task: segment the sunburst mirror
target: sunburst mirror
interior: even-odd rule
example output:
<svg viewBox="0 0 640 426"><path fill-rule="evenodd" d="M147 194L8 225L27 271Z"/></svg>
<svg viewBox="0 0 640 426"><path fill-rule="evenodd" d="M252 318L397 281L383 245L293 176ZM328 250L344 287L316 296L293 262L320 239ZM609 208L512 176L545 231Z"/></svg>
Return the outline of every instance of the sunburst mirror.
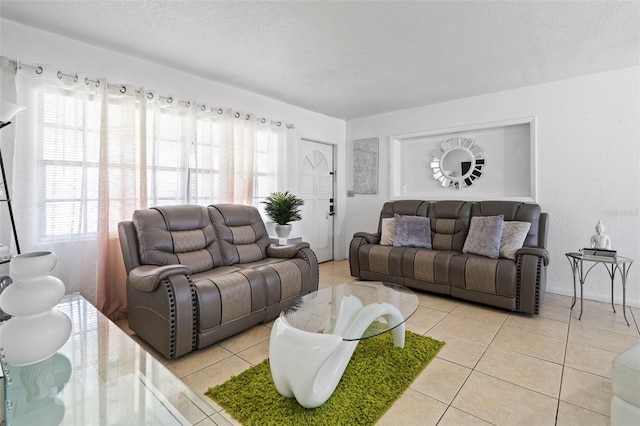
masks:
<svg viewBox="0 0 640 426"><path fill-rule="evenodd" d="M482 175L486 164L483 153L483 148L475 143L474 139L457 136L448 139L440 144L438 148L433 152L433 159L431 163L434 178L440 182L443 187L457 190L463 188L472 186Z"/></svg>

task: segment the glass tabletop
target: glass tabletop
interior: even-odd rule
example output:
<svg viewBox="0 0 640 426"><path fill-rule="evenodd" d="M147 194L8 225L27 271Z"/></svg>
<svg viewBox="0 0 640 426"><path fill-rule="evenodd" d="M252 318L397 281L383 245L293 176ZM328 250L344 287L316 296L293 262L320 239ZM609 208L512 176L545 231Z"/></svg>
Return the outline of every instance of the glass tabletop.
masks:
<svg viewBox="0 0 640 426"><path fill-rule="evenodd" d="M570 252L565 254L566 256L573 259L593 262L597 262L615 264L632 263L633 259L621 256L611 257L612 258L601 256L594 256L586 255L580 252Z"/></svg>
<svg viewBox="0 0 640 426"><path fill-rule="evenodd" d="M73 326L71 336L61 349L51 358L35 364L19 367L2 362L5 378L5 416L7 425L143 425L188 425L204 422L208 424L231 425L227 420L200 396L196 394L141 346L78 294L70 294L65 296L55 309L63 312L71 319Z"/></svg>
<svg viewBox="0 0 640 426"><path fill-rule="evenodd" d="M408 288L395 284L379 282L355 282L353 283L341 284L319 290L299 298L290 306L283 311L280 316L286 319L291 326L304 331L326 334L340 334L344 340L359 340L375 336L388 331L407 320L417 309L419 304L417 296ZM336 331L340 326L340 318L345 316L344 311L347 304L351 307L357 306L355 315L366 308L371 312L378 306L387 305L397 308L402 318L401 322L387 320L386 316L380 316L362 333L348 330Z"/></svg>

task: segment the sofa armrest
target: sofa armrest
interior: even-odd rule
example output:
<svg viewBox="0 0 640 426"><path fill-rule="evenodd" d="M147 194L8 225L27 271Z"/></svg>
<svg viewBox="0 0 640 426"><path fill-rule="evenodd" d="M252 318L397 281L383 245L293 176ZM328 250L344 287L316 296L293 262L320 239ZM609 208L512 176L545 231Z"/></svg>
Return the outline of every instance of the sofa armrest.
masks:
<svg viewBox="0 0 640 426"><path fill-rule="evenodd" d="M277 258L290 259L296 257L299 251L306 248L310 248L309 243L305 242L300 242L289 245L281 246L268 246L266 252L268 257Z"/></svg>
<svg viewBox="0 0 640 426"><path fill-rule="evenodd" d="M163 266L149 265L143 265L131 270L128 276L128 283L138 290L145 292L152 292L156 290L159 284L163 279L173 275L190 275L191 272L189 268L183 265L167 265Z"/></svg>
<svg viewBox="0 0 640 426"><path fill-rule="evenodd" d="M363 238L365 239L368 244L378 244L380 241L381 235L378 233L356 232L353 237L354 238L358 237Z"/></svg>
<svg viewBox="0 0 640 426"><path fill-rule="evenodd" d="M537 256L542 258L545 266L549 265L549 254L546 249L527 247L520 248L516 252L516 256L523 255L532 255Z"/></svg>
<svg viewBox="0 0 640 426"><path fill-rule="evenodd" d="M351 241L349 248L349 258L350 272L351 276L361 279L360 272L360 261L359 254L362 246L367 245L378 244L380 240L380 235L364 232L356 232Z"/></svg>

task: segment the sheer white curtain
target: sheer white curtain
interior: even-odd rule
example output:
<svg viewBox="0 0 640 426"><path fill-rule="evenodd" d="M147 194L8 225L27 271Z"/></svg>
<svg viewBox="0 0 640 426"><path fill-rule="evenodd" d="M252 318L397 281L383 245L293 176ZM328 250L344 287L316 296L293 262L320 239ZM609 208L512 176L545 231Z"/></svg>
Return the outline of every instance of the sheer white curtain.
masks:
<svg viewBox="0 0 640 426"><path fill-rule="evenodd" d="M130 215L132 211L140 206L136 178L139 173L138 155L140 150L139 121L136 114L138 101L134 89L123 92L109 88L105 80L86 82L83 77L72 78L48 71L44 67L44 72L39 75L30 70L18 71L16 78L17 98L19 103L27 107L25 116L20 122L17 130L13 165L14 205L22 251L51 250L58 255L58 263L53 273L63 279L68 291L78 291L99 308L114 319L126 316L126 297L124 293L124 269L117 236L117 222Z"/></svg>
<svg viewBox="0 0 640 426"><path fill-rule="evenodd" d="M68 292L79 291L109 317L116 320L126 316L125 274L117 233L117 222L130 219L134 210L158 205L192 203L204 205L223 202L257 205L259 200L278 188L278 156L284 152L285 131L249 114L199 106L128 86L61 74L44 66L41 75L27 67L16 73L17 102L25 106L16 130L13 164L13 201L22 251L53 250L58 256L58 264L53 273L65 282Z"/></svg>

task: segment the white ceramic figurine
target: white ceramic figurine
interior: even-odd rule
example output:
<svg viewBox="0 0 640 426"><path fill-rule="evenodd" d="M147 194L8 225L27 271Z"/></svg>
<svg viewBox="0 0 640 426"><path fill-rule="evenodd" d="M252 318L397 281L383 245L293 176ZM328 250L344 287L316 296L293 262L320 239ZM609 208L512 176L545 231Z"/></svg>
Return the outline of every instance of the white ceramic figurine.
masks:
<svg viewBox="0 0 640 426"><path fill-rule="evenodd" d="M591 237L590 246L591 248L604 249L611 250L611 244L610 237L603 232L605 232L605 228L600 219L595 227L596 233Z"/></svg>

